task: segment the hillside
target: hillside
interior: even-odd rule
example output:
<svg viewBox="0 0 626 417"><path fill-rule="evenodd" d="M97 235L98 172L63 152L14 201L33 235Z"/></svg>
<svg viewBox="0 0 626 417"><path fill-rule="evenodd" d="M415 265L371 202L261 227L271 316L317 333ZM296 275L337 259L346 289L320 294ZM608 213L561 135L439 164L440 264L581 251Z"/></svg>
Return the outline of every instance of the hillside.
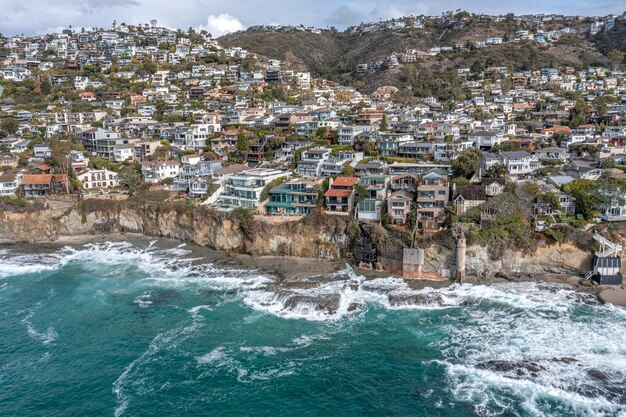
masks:
<svg viewBox="0 0 626 417"><path fill-rule="evenodd" d="M507 66L514 70L536 69L542 66L568 65L580 68L590 65L602 65L608 62L605 55L613 48L626 49L626 22L616 22L615 28L590 36L583 32L588 31L591 20L579 20L547 23L540 27L542 31L552 31L567 28L580 33L563 35L558 41L542 44L528 40L512 42L476 49L462 50L471 43L493 37L513 38L517 30L529 30L525 23L516 20L493 22L473 16L464 20L447 22L427 21L423 28L412 28L392 29L384 28L368 31L351 28L345 31L323 30L318 33L286 28L276 29L257 27L221 37L220 42L226 46L242 46L255 53L305 66L317 76L357 86L369 92L383 85L394 85L402 89L406 87L406 73L414 70L401 67L429 68L439 72L470 66L478 61L483 66ZM437 46L453 46L457 51L419 59L416 64L401 65L396 68L380 70L369 74L356 74L356 64L382 61L394 53L402 53L409 49L424 51Z"/></svg>

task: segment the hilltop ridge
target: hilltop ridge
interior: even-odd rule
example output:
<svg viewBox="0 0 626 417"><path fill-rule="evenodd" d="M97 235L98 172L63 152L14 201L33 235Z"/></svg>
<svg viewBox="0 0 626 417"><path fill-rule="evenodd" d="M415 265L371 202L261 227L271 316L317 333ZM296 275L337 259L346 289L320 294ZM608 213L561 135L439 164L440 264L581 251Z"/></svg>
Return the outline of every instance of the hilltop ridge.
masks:
<svg viewBox="0 0 626 417"><path fill-rule="evenodd" d="M626 14L597 17L561 16L557 15L489 16L459 12L436 17L412 16L350 27L343 31L289 26L257 26L221 37L219 41L227 47L236 45L270 58L284 60L310 69L314 75L354 85L369 93L384 85L392 85L404 90L410 83L411 68L428 68L442 72L469 67L476 62L489 66L505 66L513 70L527 70L543 66L565 65L578 68L609 64L608 52L613 49L626 50Z"/></svg>

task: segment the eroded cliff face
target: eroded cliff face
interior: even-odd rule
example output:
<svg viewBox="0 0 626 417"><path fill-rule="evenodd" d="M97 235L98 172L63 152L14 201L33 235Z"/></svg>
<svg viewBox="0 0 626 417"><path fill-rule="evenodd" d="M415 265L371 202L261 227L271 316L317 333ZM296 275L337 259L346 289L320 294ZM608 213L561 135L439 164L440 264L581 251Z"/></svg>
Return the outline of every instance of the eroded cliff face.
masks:
<svg viewBox="0 0 626 417"><path fill-rule="evenodd" d="M0 215L0 243L34 242L51 241L63 236L102 234L118 232L139 233L149 236L172 238L224 251L257 255L271 255L321 258L333 260L344 259L348 254L349 245L347 233L348 220L343 218L331 218L327 216L295 222L272 224L237 217L209 210L194 210L182 211L172 208L165 208L158 210L148 210L120 205L115 209L98 209L97 204L91 204L92 208L88 211L75 204L61 204L57 202L39 210L24 210L20 212L3 211Z"/></svg>
<svg viewBox="0 0 626 417"><path fill-rule="evenodd" d="M497 274L505 276L525 275L530 276L545 274L559 274L576 275L586 273L591 266L593 255L590 251L584 250L571 243L552 243L540 242L534 250L521 250L514 248L506 248L501 253L494 257L487 247L476 245L468 246L466 254L466 275L482 278L492 277ZM455 259L455 251L438 245L433 245L425 250L427 269L438 272L444 267L454 271Z"/></svg>
<svg viewBox="0 0 626 417"><path fill-rule="evenodd" d="M87 204L78 204L74 201L50 201L38 209L4 210L0 213L0 243L35 242L52 241L62 236L97 235L120 232L139 233L149 236L172 238L228 252L256 255L288 256L337 260L351 260L351 242L348 231L349 219L342 217L318 214L295 222L271 223L244 218L205 209L195 210L181 210L165 206L155 210L121 204L113 205L92 201ZM513 248L506 248L495 255L487 247L472 245L467 248L466 271L467 276L490 277L499 274L507 276L544 274L548 273L579 274L588 271L591 263L592 253L584 250L571 243L551 244L537 241L534 250L523 251ZM425 249L426 270L440 273L444 268L453 272L455 267L455 256L454 249L442 244L433 243ZM379 263L388 271L401 273L402 264L400 258Z"/></svg>

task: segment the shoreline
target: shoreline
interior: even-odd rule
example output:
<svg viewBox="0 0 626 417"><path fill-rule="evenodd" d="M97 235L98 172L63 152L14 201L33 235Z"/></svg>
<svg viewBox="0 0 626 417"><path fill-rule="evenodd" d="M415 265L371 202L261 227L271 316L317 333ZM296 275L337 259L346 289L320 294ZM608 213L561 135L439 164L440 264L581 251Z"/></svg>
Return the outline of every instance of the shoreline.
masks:
<svg viewBox="0 0 626 417"><path fill-rule="evenodd" d="M360 275L368 279L393 277L403 279L411 289L418 290L425 288L442 288L451 286L456 282L449 279L441 281L422 279L409 279L384 271L361 269L347 261L337 261L315 258L276 256L258 256L221 251L195 244L195 243L160 237L152 237L137 233L111 233L109 234L60 236L51 241L44 241L28 243L13 243L0 245L15 248L23 252L55 251L67 246L78 248L91 243L118 242L127 242L140 248L147 248L153 241L156 247L165 249L177 247L183 244L190 253L184 256L193 259L201 259L222 268L255 270L263 274L268 274L277 278L277 282L287 287L294 286L317 279L323 281L323 277L343 271L348 264ZM543 274L538 276L494 277L489 278L469 276L462 283L489 286L495 284L525 282L537 282L569 285L574 291L594 294L600 302L626 308L626 290L619 287L587 287L579 284L581 277L563 274Z"/></svg>

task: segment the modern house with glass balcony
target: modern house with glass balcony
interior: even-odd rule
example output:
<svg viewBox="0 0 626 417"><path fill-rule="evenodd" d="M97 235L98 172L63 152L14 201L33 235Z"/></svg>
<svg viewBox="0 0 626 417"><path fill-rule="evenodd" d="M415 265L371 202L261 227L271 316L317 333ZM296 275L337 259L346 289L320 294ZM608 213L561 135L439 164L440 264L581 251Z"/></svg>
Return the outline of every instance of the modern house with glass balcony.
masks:
<svg viewBox="0 0 626 417"><path fill-rule="evenodd" d="M269 201L265 206L267 214L282 215L294 215L303 216L311 212L317 206L319 193L323 179L321 178L314 179L310 178L299 178L289 180L273 188L269 192Z"/></svg>
<svg viewBox="0 0 626 417"><path fill-rule="evenodd" d="M264 188L271 182L278 178L290 176L290 172L265 168L256 168L241 172L241 173L228 177L224 187L224 191L220 196L217 203L219 209L228 211L240 207L254 209L259 208L261 194Z"/></svg>
<svg viewBox="0 0 626 417"><path fill-rule="evenodd" d="M413 138L411 134L397 133L388 133L384 132L386 133L381 133L377 143L377 149L380 155L384 157L389 157L398 156L400 146L405 143L413 141Z"/></svg>
<svg viewBox="0 0 626 417"><path fill-rule="evenodd" d="M357 215L359 221L370 222L379 222L384 211L384 205L387 195L389 181L389 177L383 174L384 175L368 175L360 178L359 183L365 190L365 195L360 195L359 197Z"/></svg>
<svg viewBox="0 0 626 417"><path fill-rule="evenodd" d="M321 174L321 168L323 163L329 160L332 151L328 148L322 147L314 147L314 148L303 151L301 156L301 160L297 162L296 175L316 177Z"/></svg>

